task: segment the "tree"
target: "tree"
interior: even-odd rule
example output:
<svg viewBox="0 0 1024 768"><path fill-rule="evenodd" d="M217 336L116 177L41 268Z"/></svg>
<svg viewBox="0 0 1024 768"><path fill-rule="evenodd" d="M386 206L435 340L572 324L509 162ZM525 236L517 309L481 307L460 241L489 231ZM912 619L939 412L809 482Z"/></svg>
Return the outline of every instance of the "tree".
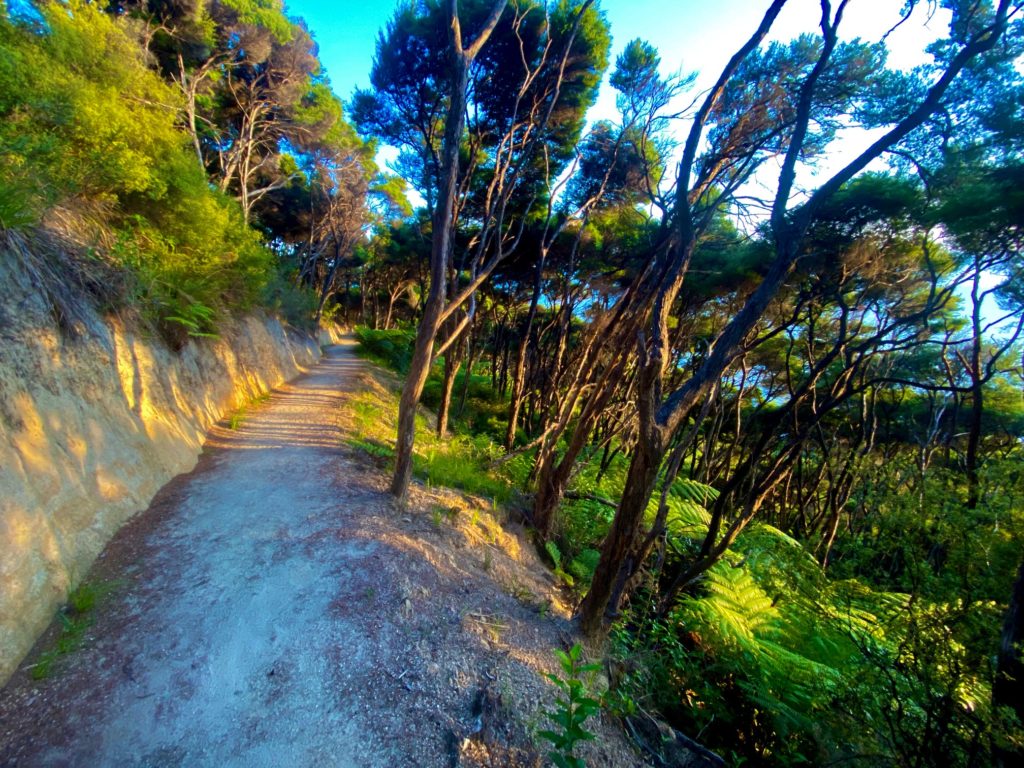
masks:
<svg viewBox="0 0 1024 768"><path fill-rule="evenodd" d="M401 400L395 477L391 489L399 498L405 495L411 475L413 415L433 359L454 345L475 316L475 292L518 245L538 183L534 165L540 157L554 158L582 126L582 115L595 93L607 38L606 29L587 1L578 6L561 2L548 15L539 4L525 4L503 18L504 5L470 5L467 15L476 30L471 43L462 44L462 23L456 3L444 5L449 64L431 80L446 84L444 138L435 161L432 128L419 126L417 136L403 138L407 146L417 146L428 167L432 161L438 170L434 205L430 278L411 366ZM372 130L380 130L385 139L397 123L390 110L402 102L393 95L409 84L400 62L392 62L385 39L437 52L428 30L436 29L441 8L427 3L420 17L403 7L378 48L378 90L390 95L372 100L364 96L357 100L357 116L366 115ZM456 253L454 235L458 221L474 228L464 249ZM467 133L464 128L470 80L478 107ZM429 33L413 40L408 30L426 29ZM436 351L433 346L443 326L446 336ZM524 55L511 56L521 43ZM497 48L484 47L493 36ZM510 92L506 86L510 81L518 85Z"/></svg>
<svg viewBox="0 0 1024 768"><path fill-rule="evenodd" d="M945 93L963 69L998 43L1008 26L1013 3L1003 0L993 8L976 2L954 8L951 38L956 51L940 74L915 102L904 106L880 138L818 188L798 207L790 208L798 161L816 146L824 146L837 129L838 120L869 95L868 86L878 68L877 53L860 44L840 44L838 34L847 2L821 2L820 41L800 41L791 51L801 63L794 91L775 103L750 106L732 94L740 85L734 78L760 60L754 53L786 2L772 2L757 31L731 59L693 119L679 169L674 242L659 258L659 277L652 290L651 316L640 345L641 370L638 395L640 428L624 492L581 613L583 629L592 634L601 630L606 616L614 616L618 607L611 598L638 536L640 525L665 455L690 412L741 352L746 338L780 289L799 255L808 230L818 211L841 187L874 160L919 128L941 105ZM718 335L707 358L694 375L666 395L662 390L668 362L668 320L708 208L704 202L711 187L722 189L713 198L719 202L744 179L750 166L773 150L783 156L779 181L769 208L775 256L763 280L731 322ZM697 164L698 152L705 136L714 141ZM713 118L735 116L705 134ZM768 61L782 54L769 49Z"/></svg>
<svg viewBox="0 0 1024 768"><path fill-rule="evenodd" d="M433 358L433 344L442 322L447 284L449 258L455 222L456 189L459 167L458 155L461 143L470 67L494 30L505 7L505 0L495 1L484 24L471 41L463 41L457 0L451 0L447 10L450 27L450 86L439 174L438 193L432 220L433 230L430 269L430 286L416 338L410 369L401 395L396 450L396 467L390 491L402 500L406 496L412 472L412 452L415 429L415 413Z"/></svg>

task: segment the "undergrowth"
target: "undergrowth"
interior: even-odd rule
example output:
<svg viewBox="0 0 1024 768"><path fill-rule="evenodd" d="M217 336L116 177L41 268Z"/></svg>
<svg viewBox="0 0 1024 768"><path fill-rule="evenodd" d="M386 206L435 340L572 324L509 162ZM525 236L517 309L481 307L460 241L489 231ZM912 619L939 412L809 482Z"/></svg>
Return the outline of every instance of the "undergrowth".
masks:
<svg viewBox="0 0 1024 768"><path fill-rule="evenodd" d="M996 602L982 599L942 604L845 575L840 567L832 578L801 543L770 525L753 523L703 577L670 606L659 602L665 583L693 560L708 530L716 489L687 479L685 469L666 494L666 529L651 569L612 632L611 652L621 673L604 701L618 715L650 711L719 752L734 765L793 765L862 760L874 754L878 765L972 764L969 752L1001 736L987 725L1000 720L991 711L991 670L975 663L963 639L999 626ZM490 388L486 371L475 371L457 383L468 384L465 413L453 423L454 437L438 440L424 412L417 416L415 469L426 482L458 488L503 502L526 487L532 458L526 455L496 466L502 450L489 425L505 404ZM559 580L582 594L588 589L626 477L627 463L620 452L601 459L596 448L581 461L544 552ZM395 390L383 387L356 397L357 446L375 456L390 460L398 412ZM400 373L407 364L411 331L359 331L364 355ZM576 766L571 740L556 742L557 763ZM578 726L571 699L563 697L559 714L567 730ZM651 526L663 500L656 493L645 515ZM440 380L440 366L435 368L428 391Z"/></svg>
<svg viewBox="0 0 1024 768"><path fill-rule="evenodd" d="M737 764L815 764L845 756L877 754L874 764L896 766L937 747L917 740L940 723L950 764L972 764L968 754L956 751L989 738L977 729L988 720L991 696L984 669L973 668L963 645L957 642L950 628L967 621L999 621L993 605L938 605L912 599L908 594L878 590L856 580L830 579L800 543L770 525L759 525L740 537L731 554L710 569L702 582L665 613L645 592L635 597L624 620L612 632L612 649L625 674L619 694L667 718L680 730L695 735Z"/></svg>
<svg viewBox="0 0 1024 768"><path fill-rule="evenodd" d="M511 462L495 470L488 466L500 453L500 447L486 436L473 437L460 435L439 439L424 413L416 416L416 438L414 456L414 473L429 484L460 489L472 494L488 498L499 504L509 502L516 494L516 466ZM386 460L393 459L398 410L398 395L393 389L383 386L372 391L365 391L355 396L351 406L355 424L356 437L350 442L353 446L372 456Z"/></svg>
<svg viewBox="0 0 1024 768"><path fill-rule="evenodd" d="M121 585L117 582L87 582L80 585L68 595L67 603L56 613L56 620L60 625L59 633L53 645L41 654L38 659L28 670L33 680L44 680L54 673L62 658L82 647L86 638L86 633L95 621L95 612L105 599Z"/></svg>

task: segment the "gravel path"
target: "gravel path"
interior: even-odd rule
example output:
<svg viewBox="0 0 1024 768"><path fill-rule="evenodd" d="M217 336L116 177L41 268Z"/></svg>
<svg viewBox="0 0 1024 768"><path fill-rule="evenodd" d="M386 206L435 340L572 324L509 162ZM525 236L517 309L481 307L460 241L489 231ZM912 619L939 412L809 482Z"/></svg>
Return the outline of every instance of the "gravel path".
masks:
<svg viewBox="0 0 1024 768"><path fill-rule="evenodd" d="M106 549L86 581L114 586L112 595L100 603L83 647L60 658L51 677L35 682L27 672L59 633L55 623L0 695L0 766L380 766L540 766L540 751L530 742L552 693L539 673L553 669L552 648L567 643L568 625L549 574L532 552L457 495L415 488L410 509L397 511L385 491L386 474L346 446L346 396L370 381L349 343L329 348L321 364L248 412L241 424L215 428L195 470L168 483L148 509L121 530ZM588 766L626 766L640 763L608 725L605 746L591 747ZM474 510L471 517L439 525L438 503Z"/></svg>
<svg viewBox="0 0 1024 768"><path fill-rule="evenodd" d="M340 404L359 364L350 346L335 346L314 371L277 392L233 429L215 428L195 471L174 480L158 494L150 510L125 529L106 551L99 568L102 575L128 580L132 585L92 632L99 639L40 690L16 678L0 714L4 716L1 753L8 764L147 766L190 764L233 765L366 764L357 752L388 753L343 704L347 694L330 662L344 648L347 678L355 685L364 661L366 642L352 625L334 620L332 605L345 592L353 571L371 565L379 547L365 540L333 541L330 547L316 546L367 500L367 490L339 483L338 462L344 462ZM20 732L10 732L8 720L23 720ZM13 697L29 706L11 707Z"/></svg>

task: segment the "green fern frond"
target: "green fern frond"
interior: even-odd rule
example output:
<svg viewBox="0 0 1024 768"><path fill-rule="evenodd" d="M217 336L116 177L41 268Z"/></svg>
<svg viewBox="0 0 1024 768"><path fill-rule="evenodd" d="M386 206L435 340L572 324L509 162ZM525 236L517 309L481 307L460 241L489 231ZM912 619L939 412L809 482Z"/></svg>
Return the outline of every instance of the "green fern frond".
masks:
<svg viewBox="0 0 1024 768"><path fill-rule="evenodd" d="M722 643L752 651L756 650L756 634L760 631L767 631L778 617L771 598L756 582L745 568L734 568L726 562L721 562L708 571L706 585L707 594L701 597L684 599L683 604L684 611L701 624L713 630Z"/></svg>

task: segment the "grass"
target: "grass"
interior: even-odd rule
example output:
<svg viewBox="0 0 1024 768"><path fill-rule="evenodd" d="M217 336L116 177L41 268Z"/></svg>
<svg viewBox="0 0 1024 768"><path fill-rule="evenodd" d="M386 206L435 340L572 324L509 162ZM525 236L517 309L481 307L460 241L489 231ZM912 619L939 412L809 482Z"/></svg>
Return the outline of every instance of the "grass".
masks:
<svg viewBox="0 0 1024 768"><path fill-rule="evenodd" d="M417 416L414 461L414 471L417 476L431 485L455 488L489 499L496 505L509 502L516 494L516 478L509 472L489 468L488 464L501 453L501 448L486 435L472 436L458 434L445 438L438 438L427 416L421 413ZM388 381L379 386L354 396L352 407L356 436L349 441L350 445L376 458L387 460L392 459L398 412L398 395ZM507 468L511 462L500 469Z"/></svg>
<svg viewBox="0 0 1024 768"><path fill-rule="evenodd" d="M29 668L29 673L33 680L42 680L51 676L60 660L67 655L79 649L84 644L87 630L94 624L96 610L107 597L120 586L120 582L85 582L69 594L67 602L56 614L56 618L60 625L60 632L52 647L41 654L37 662Z"/></svg>
<svg viewBox="0 0 1024 768"><path fill-rule="evenodd" d="M228 418L228 428L232 430L238 430L246 420L248 408L266 402L270 399L271 393L268 391L259 394L250 399L248 403L235 410Z"/></svg>

